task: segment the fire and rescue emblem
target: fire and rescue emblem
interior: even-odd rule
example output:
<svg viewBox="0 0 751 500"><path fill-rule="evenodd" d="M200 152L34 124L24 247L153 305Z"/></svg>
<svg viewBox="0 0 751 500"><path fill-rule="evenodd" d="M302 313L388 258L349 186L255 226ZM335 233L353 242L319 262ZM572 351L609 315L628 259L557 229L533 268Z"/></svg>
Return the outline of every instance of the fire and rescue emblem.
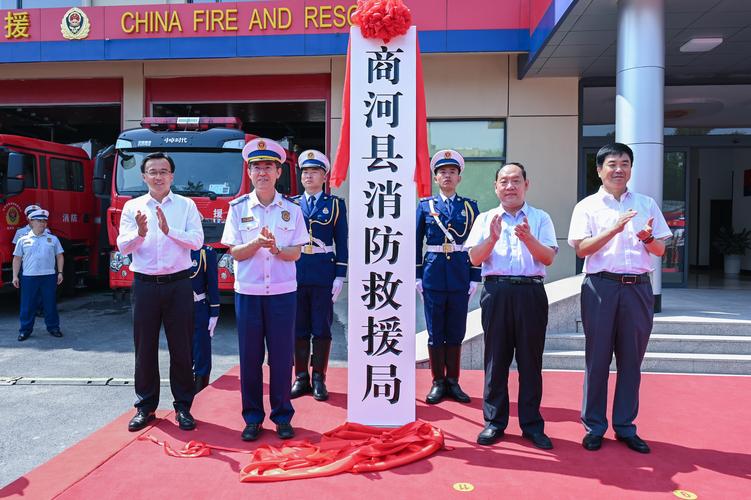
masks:
<svg viewBox="0 0 751 500"><path fill-rule="evenodd" d="M284 222L286 222L290 221L291 216L289 211L284 210L281 214L281 217Z"/></svg>
<svg viewBox="0 0 751 500"><path fill-rule="evenodd" d="M308 159L312 159L316 156L315 155L312 151L308 153L307 156Z"/></svg>
<svg viewBox="0 0 751 500"><path fill-rule="evenodd" d="M86 14L80 9L75 7L68 10L64 15L61 22L61 32L64 38L71 40L81 40L87 38L90 30L90 22Z"/></svg>
<svg viewBox="0 0 751 500"><path fill-rule="evenodd" d="M264 141L259 141L257 145L258 149L260 150L264 150L266 147L266 145Z"/></svg>
<svg viewBox="0 0 751 500"><path fill-rule="evenodd" d="M328 215L329 213L329 211L327 207L324 207L322 211L322 212L324 215Z"/></svg>
<svg viewBox="0 0 751 500"><path fill-rule="evenodd" d="M451 152L447 151L444 153L444 157L447 159L450 159L451 157Z"/></svg>
<svg viewBox="0 0 751 500"><path fill-rule="evenodd" d="M11 226L15 226L19 224L20 220L20 212L16 206L12 205L7 208L6 214L6 220L7 224Z"/></svg>

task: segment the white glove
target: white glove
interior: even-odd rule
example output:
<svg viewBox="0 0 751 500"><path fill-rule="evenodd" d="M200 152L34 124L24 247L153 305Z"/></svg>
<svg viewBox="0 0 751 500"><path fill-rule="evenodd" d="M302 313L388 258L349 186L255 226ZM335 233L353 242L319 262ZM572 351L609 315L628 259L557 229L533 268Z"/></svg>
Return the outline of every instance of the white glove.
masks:
<svg viewBox="0 0 751 500"><path fill-rule="evenodd" d="M469 285L468 298L469 296L468 301L471 301L479 286L479 282L471 281Z"/></svg>
<svg viewBox="0 0 751 500"><path fill-rule="evenodd" d="M214 316L216 317L211 317L209 318L208 329L210 337L213 338L215 329L218 321L218 316Z"/></svg>
<svg viewBox="0 0 751 500"><path fill-rule="evenodd" d="M332 303L336 302L341 291L343 287L343 279L338 277L336 278L335 278L332 284Z"/></svg>
<svg viewBox="0 0 751 500"><path fill-rule="evenodd" d="M422 298L423 295L423 290L422 281L421 279L417 279L416 282L416 289L419 293Z"/></svg>

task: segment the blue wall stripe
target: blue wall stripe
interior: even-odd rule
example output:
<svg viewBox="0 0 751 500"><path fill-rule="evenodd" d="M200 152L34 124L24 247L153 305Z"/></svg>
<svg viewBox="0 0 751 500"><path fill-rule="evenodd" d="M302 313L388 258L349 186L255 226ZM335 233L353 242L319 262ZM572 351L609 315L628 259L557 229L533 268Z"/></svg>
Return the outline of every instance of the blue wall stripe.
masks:
<svg viewBox="0 0 751 500"><path fill-rule="evenodd" d="M255 56L296 56L345 55L348 43L348 33L341 34L205 37L92 40L63 42L0 43L0 62L38 62L55 61L165 59L246 57ZM460 52L512 52L527 51L531 45L527 29L499 29L495 30L443 30L418 32L421 51L425 53Z"/></svg>

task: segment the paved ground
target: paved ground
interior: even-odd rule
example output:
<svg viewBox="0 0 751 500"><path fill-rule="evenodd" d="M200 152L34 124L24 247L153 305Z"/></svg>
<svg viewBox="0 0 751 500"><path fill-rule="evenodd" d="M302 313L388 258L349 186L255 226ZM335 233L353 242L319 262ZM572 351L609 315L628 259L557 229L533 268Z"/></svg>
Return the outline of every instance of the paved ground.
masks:
<svg viewBox="0 0 751 500"><path fill-rule="evenodd" d="M132 385L133 367L132 325L129 302L115 303L108 291L80 293L77 297L61 301L59 308L64 337L59 339L46 334L43 318L38 318L33 335L24 342L18 342L18 300L14 294L0 295L0 436L0 488L132 408L134 397ZM230 305L222 307L219 323L212 343L213 357L212 381L238 363L234 308ZM169 364L166 342L162 334L160 345L160 364L163 381L160 408L170 409L172 400L167 381ZM343 325L337 320L334 326L334 346L331 366L342 365L346 359L346 345ZM22 378L11 385L10 380Z"/></svg>

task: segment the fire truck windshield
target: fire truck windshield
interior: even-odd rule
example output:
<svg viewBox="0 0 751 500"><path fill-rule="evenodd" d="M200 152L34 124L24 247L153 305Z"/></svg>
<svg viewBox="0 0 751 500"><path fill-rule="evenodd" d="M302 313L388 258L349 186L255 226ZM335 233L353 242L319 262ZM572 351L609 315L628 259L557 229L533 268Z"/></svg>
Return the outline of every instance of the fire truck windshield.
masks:
<svg viewBox="0 0 751 500"><path fill-rule="evenodd" d="M235 196L240 190L243 172L243 162L240 151L223 151L166 151L176 164L172 191L179 194L195 197ZM140 170L141 161L151 151L131 151L125 150L118 152L116 172L116 189L119 194L132 196L144 194L148 191Z"/></svg>

